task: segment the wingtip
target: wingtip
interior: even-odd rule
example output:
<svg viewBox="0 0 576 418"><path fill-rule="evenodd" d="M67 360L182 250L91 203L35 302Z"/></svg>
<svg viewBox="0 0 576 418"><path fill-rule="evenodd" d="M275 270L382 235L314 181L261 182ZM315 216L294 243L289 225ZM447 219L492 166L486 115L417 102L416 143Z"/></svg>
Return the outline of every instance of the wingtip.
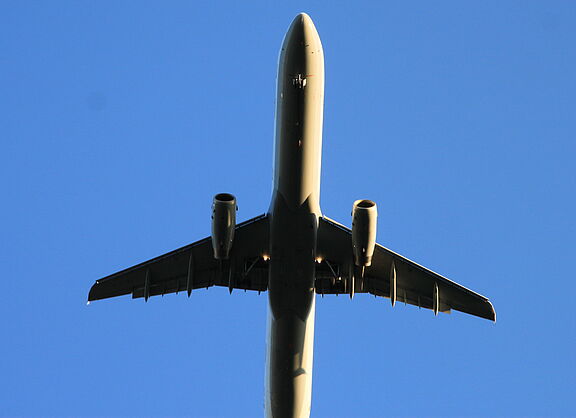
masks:
<svg viewBox="0 0 576 418"><path fill-rule="evenodd" d="M489 319L495 323L496 323L496 313L493 304L489 301L487 301L490 307L492 315L491 316Z"/></svg>
<svg viewBox="0 0 576 418"><path fill-rule="evenodd" d="M87 300L87 305L89 305L92 301L100 299L95 295L96 286L98 286L99 282L100 281L96 281L90 288Z"/></svg>

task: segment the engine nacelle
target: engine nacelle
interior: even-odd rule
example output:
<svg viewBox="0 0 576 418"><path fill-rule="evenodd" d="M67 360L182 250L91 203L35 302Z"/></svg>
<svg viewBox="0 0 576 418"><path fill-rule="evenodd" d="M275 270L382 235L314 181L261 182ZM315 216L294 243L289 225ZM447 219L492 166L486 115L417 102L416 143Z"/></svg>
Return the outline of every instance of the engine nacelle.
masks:
<svg viewBox="0 0 576 418"><path fill-rule="evenodd" d="M370 200L358 200L354 202L352 212L352 241L354 260L355 265L361 267L366 267L371 265L373 255L376 242L377 220L377 207L376 203Z"/></svg>
<svg viewBox="0 0 576 418"><path fill-rule="evenodd" d="M236 223L236 216L237 206L236 199L233 195L226 193L221 193L214 196L212 208L212 232L211 237L214 254L214 258L220 260L228 259L233 242Z"/></svg>

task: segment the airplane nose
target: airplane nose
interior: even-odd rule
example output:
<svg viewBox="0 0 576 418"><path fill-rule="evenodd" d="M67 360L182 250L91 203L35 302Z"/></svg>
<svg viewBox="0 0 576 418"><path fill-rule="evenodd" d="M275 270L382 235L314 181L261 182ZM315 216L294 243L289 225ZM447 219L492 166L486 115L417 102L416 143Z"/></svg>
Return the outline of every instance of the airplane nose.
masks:
<svg viewBox="0 0 576 418"><path fill-rule="evenodd" d="M314 26L313 25L311 18L305 13L299 13L294 19L292 23L292 25L297 25L300 30L304 30L305 27L310 25Z"/></svg>
<svg viewBox="0 0 576 418"><path fill-rule="evenodd" d="M319 36L312 20L306 13L300 13L294 18L286 35L284 45L286 49L296 45L301 46L315 45L319 43Z"/></svg>
<svg viewBox="0 0 576 418"><path fill-rule="evenodd" d="M322 45L317 31L310 17L304 13L300 13L293 20L285 36L279 58L279 71L278 78L280 87L280 91L282 91L284 84L303 87L310 86L310 78L314 79L313 84L323 85L324 63Z"/></svg>

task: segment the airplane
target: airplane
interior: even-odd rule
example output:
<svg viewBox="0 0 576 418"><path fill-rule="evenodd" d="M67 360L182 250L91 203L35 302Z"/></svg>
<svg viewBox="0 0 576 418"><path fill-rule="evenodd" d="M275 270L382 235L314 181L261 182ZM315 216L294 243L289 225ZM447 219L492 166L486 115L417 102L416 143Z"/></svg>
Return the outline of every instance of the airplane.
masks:
<svg viewBox="0 0 576 418"><path fill-rule="evenodd" d="M266 213L236 225L237 200L231 193L220 193L213 196L211 236L96 281L89 293L89 301L131 294L133 298L144 298L146 302L151 296L185 292L189 296L198 289L220 286L247 291L268 292L267 351L266 370L265 413L267 417L308 417L310 413L315 309L316 295L347 294L352 299L356 293L367 293L389 299L393 307L398 301L432 310L436 314L453 310L496 321L495 310L488 299L376 243L377 207L375 202L365 199L354 201L352 208L352 227L348 228L323 215L319 204L324 90L324 59L321 41L313 22L306 13L295 16L284 38L279 57L277 84L273 191L270 206Z"/></svg>

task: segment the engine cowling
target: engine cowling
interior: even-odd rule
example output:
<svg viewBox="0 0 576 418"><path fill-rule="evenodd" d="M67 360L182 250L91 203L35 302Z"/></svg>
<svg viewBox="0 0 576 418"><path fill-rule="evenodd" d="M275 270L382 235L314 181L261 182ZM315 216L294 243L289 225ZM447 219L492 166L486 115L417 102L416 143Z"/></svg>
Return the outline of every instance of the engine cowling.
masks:
<svg viewBox="0 0 576 418"><path fill-rule="evenodd" d="M355 265L361 267L366 267L371 265L373 255L376 242L377 220L377 207L376 203L370 200L358 200L354 202L352 212L352 241L354 260Z"/></svg>
<svg viewBox="0 0 576 418"><path fill-rule="evenodd" d="M236 223L236 217L237 205L236 198L231 194L225 193L221 193L214 196L212 207L212 232L211 237L214 254L214 258L220 260L228 259L233 242Z"/></svg>

